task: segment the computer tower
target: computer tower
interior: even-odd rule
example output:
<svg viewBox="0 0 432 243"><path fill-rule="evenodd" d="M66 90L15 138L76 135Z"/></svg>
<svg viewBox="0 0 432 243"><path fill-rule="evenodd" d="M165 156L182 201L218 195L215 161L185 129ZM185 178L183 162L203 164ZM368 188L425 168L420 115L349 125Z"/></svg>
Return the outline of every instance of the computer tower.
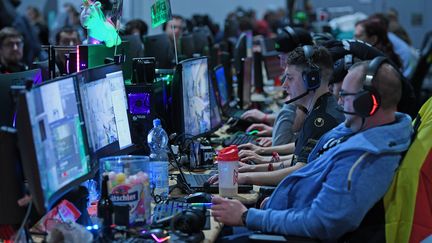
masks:
<svg viewBox="0 0 432 243"><path fill-rule="evenodd" d="M151 84L140 83L138 84L126 85L126 94L128 102L128 105L131 135L133 144L137 145L139 153L150 154L150 151L147 145L147 136L148 132L152 129L152 121L156 118L154 112L154 108L152 108L152 99L156 99L153 96L153 88Z"/></svg>

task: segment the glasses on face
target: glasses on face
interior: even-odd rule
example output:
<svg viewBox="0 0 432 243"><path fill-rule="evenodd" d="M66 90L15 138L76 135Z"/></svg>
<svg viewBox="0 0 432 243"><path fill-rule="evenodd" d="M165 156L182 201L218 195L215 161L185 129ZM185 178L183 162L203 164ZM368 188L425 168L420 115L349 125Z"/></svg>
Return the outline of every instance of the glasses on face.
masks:
<svg viewBox="0 0 432 243"><path fill-rule="evenodd" d="M340 97L351 96L357 95L359 92L353 92L355 93L351 92L347 92L343 90L341 90L340 89L339 94Z"/></svg>
<svg viewBox="0 0 432 243"><path fill-rule="evenodd" d="M339 99L342 101L344 101L344 98L347 96L354 96L358 94L360 92L347 92L343 90L340 90L339 93Z"/></svg>
<svg viewBox="0 0 432 243"><path fill-rule="evenodd" d="M3 46L7 48L14 48L16 45L18 48L22 48L23 46L23 42L21 41L8 41L4 43L3 42Z"/></svg>

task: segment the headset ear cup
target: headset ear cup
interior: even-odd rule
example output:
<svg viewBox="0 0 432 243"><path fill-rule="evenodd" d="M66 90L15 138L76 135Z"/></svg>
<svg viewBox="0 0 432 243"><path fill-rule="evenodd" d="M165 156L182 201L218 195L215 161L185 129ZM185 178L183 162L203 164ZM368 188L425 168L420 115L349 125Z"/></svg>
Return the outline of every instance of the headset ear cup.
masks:
<svg viewBox="0 0 432 243"><path fill-rule="evenodd" d="M203 228L205 224L206 217L205 215L205 211L198 209L194 209L190 208L185 210L181 212L175 216L174 217L171 222L171 230L174 231L178 230L179 231L186 234L190 234L200 232Z"/></svg>
<svg viewBox="0 0 432 243"><path fill-rule="evenodd" d="M321 81L320 70L317 68L306 68L302 73L303 80L306 88L308 91L312 91L318 89L320 85Z"/></svg>
<svg viewBox="0 0 432 243"><path fill-rule="evenodd" d="M380 98L378 93L371 91L367 90L361 92L357 94L353 102L353 107L356 113L360 115L362 117L368 117L374 115L380 106Z"/></svg>

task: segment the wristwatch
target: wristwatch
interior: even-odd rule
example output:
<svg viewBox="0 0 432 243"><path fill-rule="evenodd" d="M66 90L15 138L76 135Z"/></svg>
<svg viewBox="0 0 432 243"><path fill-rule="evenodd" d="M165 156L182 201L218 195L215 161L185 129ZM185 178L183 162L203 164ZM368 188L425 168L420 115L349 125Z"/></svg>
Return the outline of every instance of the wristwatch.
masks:
<svg viewBox="0 0 432 243"><path fill-rule="evenodd" d="M246 220L248 212L248 210L246 210L246 211L242 213L241 218L243 225L246 226Z"/></svg>

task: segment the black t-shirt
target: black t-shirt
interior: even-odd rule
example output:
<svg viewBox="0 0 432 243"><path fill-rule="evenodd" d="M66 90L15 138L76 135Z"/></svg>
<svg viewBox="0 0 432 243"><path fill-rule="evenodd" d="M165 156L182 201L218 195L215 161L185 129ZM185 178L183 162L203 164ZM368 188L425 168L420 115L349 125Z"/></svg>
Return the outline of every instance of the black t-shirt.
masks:
<svg viewBox="0 0 432 243"><path fill-rule="evenodd" d="M5 66L5 65L0 64L0 73L4 74L8 73L12 73L25 71L29 69L28 68L25 64L21 63L17 63L17 64Z"/></svg>
<svg viewBox="0 0 432 243"><path fill-rule="evenodd" d="M319 139L327 132L345 120L343 113L337 110L338 105L335 97L331 93L326 93L318 98L311 112L306 117L302 128L300 132L296 141L294 154L294 158L292 162L292 166L298 162L307 163L307 161L309 154L315 146Z"/></svg>

